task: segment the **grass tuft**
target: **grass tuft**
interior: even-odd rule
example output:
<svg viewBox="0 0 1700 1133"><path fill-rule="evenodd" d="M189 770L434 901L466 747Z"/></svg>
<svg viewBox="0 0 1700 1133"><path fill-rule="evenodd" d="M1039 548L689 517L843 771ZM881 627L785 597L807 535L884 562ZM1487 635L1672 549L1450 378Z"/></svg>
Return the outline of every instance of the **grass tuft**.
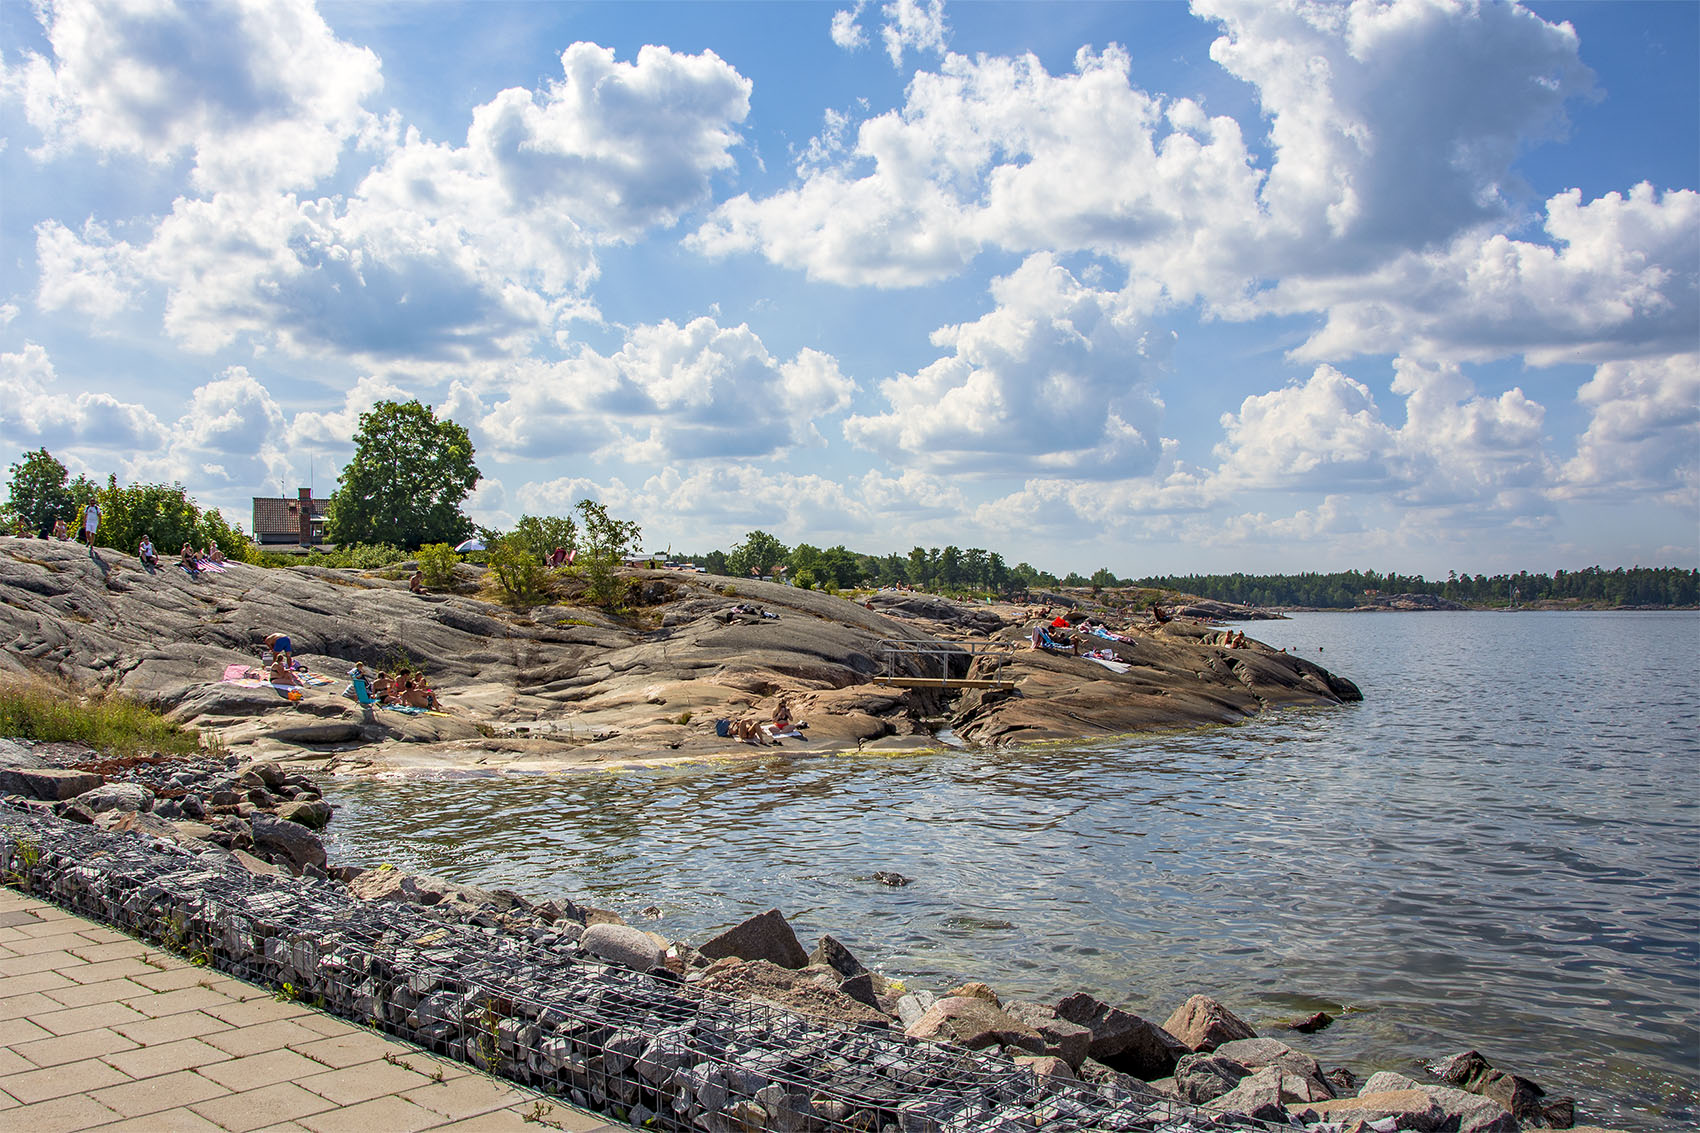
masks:
<svg viewBox="0 0 1700 1133"><path fill-rule="evenodd" d="M67 682L36 676L0 674L0 735L40 742L75 742L111 754L123 755L150 752L185 755L201 749L198 735L164 719L158 712L127 696L109 691L86 692Z"/></svg>

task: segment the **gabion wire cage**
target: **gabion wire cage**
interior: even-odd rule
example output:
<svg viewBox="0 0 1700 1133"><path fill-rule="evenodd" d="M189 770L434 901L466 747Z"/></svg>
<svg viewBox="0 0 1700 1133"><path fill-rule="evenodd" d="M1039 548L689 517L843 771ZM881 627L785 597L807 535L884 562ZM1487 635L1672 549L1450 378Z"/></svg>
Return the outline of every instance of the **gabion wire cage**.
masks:
<svg viewBox="0 0 1700 1133"><path fill-rule="evenodd" d="M1070 1133L1087 1130L1184 1130L1219 1126L1222 1120L1154 1093L1040 1077L1005 1060L949 1046L918 1042L888 1028L813 1019L768 1005L707 993L691 984L616 967L577 952L568 936L541 928L523 937L448 919L414 906L360 902L333 880L252 874L228 853L76 825L33 809L0 808L0 872L7 883L161 945L178 954L539 1091L644 1128L695 1133L770 1130L776 1133Z"/></svg>

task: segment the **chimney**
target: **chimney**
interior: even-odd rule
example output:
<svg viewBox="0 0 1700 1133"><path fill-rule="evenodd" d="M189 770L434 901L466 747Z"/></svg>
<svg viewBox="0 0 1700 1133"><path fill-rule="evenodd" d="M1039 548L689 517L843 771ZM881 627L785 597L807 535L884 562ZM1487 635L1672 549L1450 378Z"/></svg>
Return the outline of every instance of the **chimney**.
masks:
<svg viewBox="0 0 1700 1133"><path fill-rule="evenodd" d="M307 487L298 488L299 505L298 510L298 525L299 543L303 546L311 545L312 540L311 519L312 515L311 496L311 489Z"/></svg>

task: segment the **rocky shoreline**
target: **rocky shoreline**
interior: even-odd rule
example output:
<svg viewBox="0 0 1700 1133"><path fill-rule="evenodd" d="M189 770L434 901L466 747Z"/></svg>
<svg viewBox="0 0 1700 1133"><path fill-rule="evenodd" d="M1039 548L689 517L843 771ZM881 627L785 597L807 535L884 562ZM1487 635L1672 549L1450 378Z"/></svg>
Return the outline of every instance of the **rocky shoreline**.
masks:
<svg viewBox="0 0 1700 1133"><path fill-rule="evenodd" d="M11 834L8 882L31 884L43 848L58 838L103 837L119 856L151 847L294 893L305 882L372 922L371 934L395 918L464 930L540 952L527 963L585 961L655 982L667 994L704 996L879 1039L885 1053L945 1045L1020 1074L1002 1102L963 1101L969 1115L926 1110L939 1098L887 1084L885 1099L861 1113L821 1089L778 1088L772 1078L727 1081L724 1063L654 1052L642 1028L598 1037L591 1050L544 1037L542 1013L514 1024L508 1058L465 1037L469 991L412 978L413 991L393 997L383 1025L437 1050L525 1081L558 1081L573 1098L641 1125L671 1107L681 1129L959 1129L1033 1128L1033 1114L1063 1096L1085 1107L1058 1128L1189 1129L1240 1119L1322 1131L1456 1130L1480 1132L1572 1127L1575 1104L1468 1051L1436 1063L1432 1082L1383 1071L1360 1083L1344 1068L1326 1069L1284 1039L1329 1025L1326 1014L1290 1023L1280 1039L1260 1035L1215 998L1193 995L1160 1024L1081 993L1047 1004L1004 1000L983 982L931 993L869 970L831 934L806 950L779 910L771 910L700 944L674 941L624 923L617 913L567 901L535 904L509 891L490 892L396 870L331 863L317 833L332 816L311 778L275 764L227 758L111 760L75 747L0 741L0 791L12 813L28 816L37 862L22 870L17 833ZM311 965L299 962L302 939L282 944L249 941L240 972L318 996L345 1015L376 1010L318 962L336 948L314 936ZM147 923L192 926L205 937L228 941L231 922L254 928L252 917L223 920L199 904L187 912L149 911ZM652 1075L608 1085L610 1052L639 1069L648 1056L671 1087ZM160 933L193 952L195 934L185 927ZM600 1088L587 1072L592 1057L601 1060ZM586 1074L559 1078L561 1067L581 1064ZM289 957L268 967L253 958Z"/></svg>
<svg viewBox="0 0 1700 1133"><path fill-rule="evenodd" d="M516 609L478 598L481 571L465 567L454 594L413 594L402 572L234 565L196 579L102 548L93 556L77 544L0 538L0 667L127 693L248 758L298 762L345 771L472 770L540 771L646 761L750 756L752 748L720 734L719 720L771 717L781 699L807 728L777 742L794 754L938 749L943 728L969 743L1005 744L1101 738L1138 731L1233 723L1272 709L1334 706L1362 698L1354 684L1310 662L1251 641L1242 649L1223 648L1211 623L1183 616L1164 623L1103 607L965 602L897 590L855 601L793 587L672 571L628 570L626 605L616 613L563 603ZM356 660L372 671L406 665L431 677L446 713L363 712L338 694ZM268 633L289 633L298 659L328 681L293 700L269 685L225 679L229 670L256 663ZM1063 615L1062 653L1033 650L1029 643L1035 624ZM905 679L947 676L954 688L902 687ZM1001 687L962 692L960 682L993 675ZM1074 656L1069 635L1100 657ZM921 642L926 654L892 645Z"/></svg>

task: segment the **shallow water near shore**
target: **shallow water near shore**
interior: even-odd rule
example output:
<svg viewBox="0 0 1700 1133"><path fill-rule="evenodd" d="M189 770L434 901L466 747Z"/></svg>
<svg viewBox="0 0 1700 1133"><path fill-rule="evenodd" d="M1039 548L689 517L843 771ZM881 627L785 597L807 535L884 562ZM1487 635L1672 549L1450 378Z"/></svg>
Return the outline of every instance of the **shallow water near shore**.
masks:
<svg viewBox="0 0 1700 1133"><path fill-rule="evenodd" d="M1692 613L1523 613L1315 614L1244 626L1250 636L1298 652L1359 683L1364 704L1275 714L1239 726L1075 746L876 757L784 757L542 777L331 781L333 857L613 907L633 923L697 942L757 911L781 907L807 945L829 931L873 968L933 990L982 978L1007 997L1050 1000L1081 989L1160 1021L1190 993L1212 993L1267 1034L1276 1022L1326 1010L1340 1021L1294 1045L1355 1071L1406 1070L1473 1045L1495 1063L1578 1099L1578 1120L1647 1130L1700 1121L1700 774L1700 616ZM871 880L879 869L915 879L900 889Z"/></svg>

